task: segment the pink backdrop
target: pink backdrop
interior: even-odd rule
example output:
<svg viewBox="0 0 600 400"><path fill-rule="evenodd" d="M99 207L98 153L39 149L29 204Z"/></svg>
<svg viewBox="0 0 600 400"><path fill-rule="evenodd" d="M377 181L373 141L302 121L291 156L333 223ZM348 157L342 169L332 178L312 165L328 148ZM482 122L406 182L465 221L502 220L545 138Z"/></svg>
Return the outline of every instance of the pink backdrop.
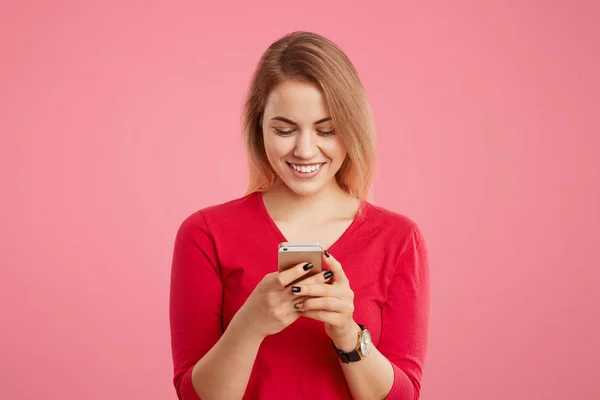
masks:
<svg viewBox="0 0 600 400"><path fill-rule="evenodd" d="M198 208L242 195L246 182L244 154L239 133L240 104L253 67L266 45L288 31L316 30L338 42L355 62L371 98L379 134L380 160L375 189L375 202L416 219L428 238L432 264L432 306L430 346L422 399L600 399L598 306L600 205L599 174L600 15L598 1L557 1L515 2L391 2L385 7L350 6L344 1L309 1L280 8L281 1L203 5L199 2L144 2L4 1L0 7L0 176L2 187L0 310L4 319L0 331L0 399L174 399L168 328L168 281L173 238L180 221Z"/></svg>

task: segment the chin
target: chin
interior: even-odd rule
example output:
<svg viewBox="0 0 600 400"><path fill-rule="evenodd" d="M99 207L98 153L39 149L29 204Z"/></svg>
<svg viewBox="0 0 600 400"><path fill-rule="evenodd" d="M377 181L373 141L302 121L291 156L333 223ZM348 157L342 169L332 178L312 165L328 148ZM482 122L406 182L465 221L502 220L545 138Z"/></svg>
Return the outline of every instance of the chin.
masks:
<svg viewBox="0 0 600 400"><path fill-rule="evenodd" d="M293 179L283 179L283 182L287 187L290 191L299 196L306 197L311 196L323 190L330 182L330 180L324 181L323 180L307 182L299 182Z"/></svg>
<svg viewBox="0 0 600 400"><path fill-rule="evenodd" d="M297 185L291 184L293 185L287 185L290 190L298 196L307 197L311 196L317 193L322 190L324 186L322 185L316 186L310 185Z"/></svg>

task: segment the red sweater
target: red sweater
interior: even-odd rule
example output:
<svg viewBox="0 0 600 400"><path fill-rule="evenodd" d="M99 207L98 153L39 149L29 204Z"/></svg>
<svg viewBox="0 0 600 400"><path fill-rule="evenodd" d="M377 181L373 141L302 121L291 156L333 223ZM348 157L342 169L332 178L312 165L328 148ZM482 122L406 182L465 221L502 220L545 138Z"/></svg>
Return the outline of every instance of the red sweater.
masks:
<svg viewBox="0 0 600 400"><path fill-rule="evenodd" d="M260 193L256 192L238 199L200 210L185 219L179 228L175 241L171 277L170 318L174 377L173 382L180 400L200 399L192 386L191 373L193 367L219 339L231 320L259 281L267 274L277 270L277 244L287 241L267 212ZM419 228L410 219L364 201L362 211L339 239L327 250L341 262L355 295L354 320L366 326L371 332L374 346L393 364L394 380L388 399L411 400L419 397L423 365L427 344L429 305L429 270L426 246ZM302 317L281 332L267 337L260 346L245 394L244 399L352 399L340 363L321 322Z"/></svg>

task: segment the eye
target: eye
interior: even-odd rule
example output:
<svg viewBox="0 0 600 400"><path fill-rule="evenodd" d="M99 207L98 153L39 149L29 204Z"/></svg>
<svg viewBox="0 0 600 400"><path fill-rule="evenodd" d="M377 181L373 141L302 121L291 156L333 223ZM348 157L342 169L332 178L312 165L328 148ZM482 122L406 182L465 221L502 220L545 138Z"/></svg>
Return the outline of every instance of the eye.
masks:
<svg viewBox="0 0 600 400"><path fill-rule="evenodd" d="M282 130L277 128L273 128L276 134L282 136L287 136L291 135L294 131L295 130Z"/></svg>
<svg viewBox="0 0 600 400"><path fill-rule="evenodd" d="M317 131L317 133L321 136L330 136L336 134L335 129L331 129L333 130L325 131Z"/></svg>

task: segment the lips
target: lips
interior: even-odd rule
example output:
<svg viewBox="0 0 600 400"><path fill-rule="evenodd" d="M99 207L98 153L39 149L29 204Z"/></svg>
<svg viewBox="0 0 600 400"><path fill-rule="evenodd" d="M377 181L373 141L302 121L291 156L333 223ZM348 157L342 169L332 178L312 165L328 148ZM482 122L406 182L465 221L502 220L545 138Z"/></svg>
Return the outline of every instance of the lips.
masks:
<svg viewBox="0 0 600 400"><path fill-rule="evenodd" d="M320 168L323 163L305 164L298 164L288 163L295 171L303 173L308 173L316 171Z"/></svg>
<svg viewBox="0 0 600 400"><path fill-rule="evenodd" d="M301 164L295 164L287 162L288 167L294 176L300 179L310 179L318 175L322 169L322 167L325 163Z"/></svg>

